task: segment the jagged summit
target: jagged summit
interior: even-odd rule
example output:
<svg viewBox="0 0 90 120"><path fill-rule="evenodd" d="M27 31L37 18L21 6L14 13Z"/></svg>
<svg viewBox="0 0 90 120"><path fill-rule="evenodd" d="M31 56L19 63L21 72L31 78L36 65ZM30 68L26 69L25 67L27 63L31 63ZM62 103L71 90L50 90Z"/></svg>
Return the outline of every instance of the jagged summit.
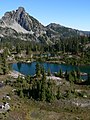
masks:
<svg viewBox="0 0 90 120"><path fill-rule="evenodd" d="M42 31L40 30L44 28L42 24L41 26L41 22L40 24L39 21L38 21L27 13L23 7L19 7L15 12L14 10L10 12L6 12L0 21L2 21L0 23L4 23L2 24L0 24L0 26L4 27L8 27L13 29L17 31L18 32L27 33L31 33L40 34L43 30Z"/></svg>
<svg viewBox="0 0 90 120"><path fill-rule="evenodd" d="M19 6L18 10L14 11L14 10L10 12L6 12L2 18L1 18L0 22L0 26L5 28L6 27L14 29L16 32L28 33L27 29L26 31L22 26L19 25L21 24L18 24L17 19L20 18L21 13L24 11L24 8L20 7ZM1 23L2 23L2 24L1 25Z"/></svg>
<svg viewBox="0 0 90 120"><path fill-rule="evenodd" d="M20 12L25 11L24 7L17 7L19 8L15 11L22 11Z"/></svg>

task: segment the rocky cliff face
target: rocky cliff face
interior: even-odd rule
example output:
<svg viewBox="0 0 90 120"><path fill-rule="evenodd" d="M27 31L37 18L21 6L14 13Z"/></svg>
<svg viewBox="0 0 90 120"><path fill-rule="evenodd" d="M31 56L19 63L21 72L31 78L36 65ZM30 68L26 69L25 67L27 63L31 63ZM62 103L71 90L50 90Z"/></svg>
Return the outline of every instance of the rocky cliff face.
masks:
<svg viewBox="0 0 90 120"><path fill-rule="evenodd" d="M19 7L16 11L6 12L4 15L0 20L0 35L3 36L10 36L12 35L14 37L18 37L25 40L34 40L39 42L44 41L42 42L47 42L47 43L51 41L55 42L55 40L59 40L61 38L66 38L75 36L80 35L85 35L86 33L82 31L80 31L73 29L62 26L58 24L52 23L47 26L43 26L40 22L33 17L28 14L23 7ZM25 35L26 34L28 35ZM26 36L28 37L25 37Z"/></svg>
<svg viewBox="0 0 90 120"><path fill-rule="evenodd" d="M24 8L23 7L19 7L16 11L6 12L0 21L1 21L0 24L1 26L6 27L4 26L17 30L15 31L25 33L29 33L33 34L34 32L38 37L38 34L41 34L46 31L43 30L45 29L43 25L38 21L27 13L26 13Z"/></svg>

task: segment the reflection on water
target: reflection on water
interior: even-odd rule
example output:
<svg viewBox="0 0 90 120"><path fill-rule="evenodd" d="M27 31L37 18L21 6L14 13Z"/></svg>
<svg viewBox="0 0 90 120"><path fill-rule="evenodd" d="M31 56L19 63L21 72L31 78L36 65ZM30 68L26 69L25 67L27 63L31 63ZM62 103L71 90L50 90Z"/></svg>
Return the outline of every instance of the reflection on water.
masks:
<svg viewBox="0 0 90 120"><path fill-rule="evenodd" d="M90 73L90 66L79 66L81 67L76 66L61 64L47 63L39 63L44 66L44 67L47 72L49 68L51 72L51 73L58 72L61 68L64 73L67 69L67 71L77 70L78 69L82 72L86 73ZM13 69L22 73L22 74L29 75L34 75L35 74L35 70L36 62L31 62L33 63L13 63L12 66ZM85 75L84 78L86 77Z"/></svg>
<svg viewBox="0 0 90 120"><path fill-rule="evenodd" d="M20 63L17 63L17 66L19 73L22 66L22 63L18 62Z"/></svg>

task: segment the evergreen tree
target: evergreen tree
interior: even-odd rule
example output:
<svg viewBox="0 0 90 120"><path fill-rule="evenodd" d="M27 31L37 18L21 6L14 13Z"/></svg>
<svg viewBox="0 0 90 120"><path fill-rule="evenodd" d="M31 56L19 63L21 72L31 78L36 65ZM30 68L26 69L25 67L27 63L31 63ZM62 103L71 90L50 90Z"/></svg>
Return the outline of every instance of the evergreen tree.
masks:
<svg viewBox="0 0 90 120"><path fill-rule="evenodd" d="M39 100L41 99L41 81L39 79L37 82L37 92Z"/></svg>
<svg viewBox="0 0 90 120"><path fill-rule="evenodd" d="M40 64L38 63L36 63L36 76L39 77L41 73Z"/></svg>
<svg viewBox="0 0 90 120"><path fill-rule="evenodd" d="M16 49L17 54L20 53L21 53L21 48L19 44L17 44Z"/></svg>
<svg viewBox="0 0 90 120"><path fill-rule="evenodd" d="M27 46L26 49L26 55L30 55L31 50L29 46Z"/></svg>
<svg viewBox="0 0 90 120"><path fill-rule="evenodd" d="M68 77L68 73L66 69L65 74L66 75L64 75L67 81Z"/></svg>
<svg viewBox="0 0 90 120"><path fill-rule="evenodd" d="M41 92L41 100L44 101L46 100L46 77L45 70L43 70L42 77Z"/></svg>
<svg viewBox="0 0 90 120"><path fill-rule="evenodd" d="M1 56L1 68L4 75L8 73L9 70L7 62L6 63L7 55L5 51Z"/></svg>
<svg viewBox="0 0 90 120"><path fill-rule="evenodd" d="M57 95L57 99L59 100L61 96L60 87L61 86L58 86Z"/></svg>
<svg viewBox="0 0 90 120"><path fill-rule="evenodd" d="M69 72L67 79L70 83L73 83L74 81L74 77L73 77L71 72Z"/></svg>
<svg viewBox="0 0 90 120"><path fill-rule="evenodd" d="M75 82L77 78L76 71L74 70L73 69L71 73L72 75L74 80L72 81Z"/></svg>
<svg viewBox="0 0 90 120"><path fill-rule="evenodd" d="M50 76L51 76L51 72L49 68L48 71L47 75Z"/></svg>
<svg viewBox="0 0 90 120"><path fill-rule="evenodd" d="M20 89L19 94L20 98L23 98L24 94L23 96L23 91L21 90Z"/></svg>
<svg viewBox="0 0 90 120"><path fill-rule="evenodd" d="M51 102L55 99L54 86L52 82L52 80L48 80L46 92L46 101Z"/></svg>
<svg viewBox="0 0 90 120"><path fill-rule="evenodd" d="M81 70L77 69L76 74L77 74L77 78L80 79L81 79L80 71Z"/></svg>
<svg viewBox="0 0 90 120"><path fill-rule="evenodd" d="M88 75L87 83L90 84L90 73L88 73L88 74L87 77Z"/></svg>
<svg viewBox="0 0 90 120"><path fill-rule="evenodd" d="M59 72L59 77L63 77L63 73L61 68Z"/></svg>

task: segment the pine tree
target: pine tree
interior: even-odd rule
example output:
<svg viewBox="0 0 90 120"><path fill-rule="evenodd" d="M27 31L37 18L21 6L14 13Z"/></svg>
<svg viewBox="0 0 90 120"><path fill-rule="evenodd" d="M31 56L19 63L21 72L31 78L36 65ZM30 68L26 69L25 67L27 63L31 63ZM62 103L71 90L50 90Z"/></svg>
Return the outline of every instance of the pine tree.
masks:
<svg viewBox="0 0 90 120"><path fill-rule="evenodd" d="M36 63L36 76L39 77L41 72L40 65L39 63Z"/></svg>
<svg viewBox="0 0 90 120"><path fill-rule="evenodd" d="M47 75L50 76L51 76L51 72L49 68L48 71Z"/></svg>
<svg viewBox="0 0 90 120"><path fill-rule="evenodd" d="M75 82L74 81L74 78L71 73L71 71L68 75L67 80L71 83Z"/></svg>
<svg viewBox="0 0 90 120"><path fill-rule="evenodd" d="M41 92L41 100L44 101L46 100L46 77L45 70L43 70L42 77Z"/></svg>
<svg viewBox="0 0 90 120"><path fill-rule="evenodd" d="M81 79L80 71L81 70L77 69L76 74L77 74L77 78L80 79Z"/></svg>
<svg viewBox="0 0 90 120"><path fill-rule="evenodd" d="M28 46L27 45L26 51L26 55L30 55L31 51L30 47Z"/></svg>
<svg viewBox="0 0 90 120"><path fill-rule="evenodd" d="M46 95L46 101L51 102L55 99L54 86L51 80L49 80L47 84Z"/></svg>
<svg viewBox="0 0 90 120"><path fill-rule="evenodd" d="M22 99L24 95L23 96L23 91L21 89L19 95Z"/></svg>
<svg viewBox="0 0 90 120"><path fill-rule="evenodd" d="M76 82L77 80L77 75L75 70L74 69L71 73L73 77L73 82Z"/></svg>
<svg viewBox="0 0 90 120"><path fill-rule="evenodd" d="M62 69L60 69L59 73L59 77L63 77Z"/></svg>
<svg viewBox="0 0 90 120"><path fill-rule="evenodd" d="M4 75L8 73L9 70L7 62L6 63L7 55L5 51L1 56L1 68Z"/></svg>
<svg viewBox="0 0 90 120"><path fill-rule="evenodd" d="M41 99L41 81L39 79L37 82L37 92L39 100Z"/></svg>
<svg viewBox="0 0 90 120"><path fill-rule="evenodd" d="M61 96L60 87L61 86L58 86L57 95L57 99L59 100Z"/></svg>
<svg viewBox="0 0 90 120"><path fill-rule="evenodd" d="M20 53L21 53L21 48L19 44L16 46L16 50L17 54Z"/></svg>
<svg viewBox="0 0 90 120"><path fill-rule="evenodd" d="M88 75L87 83L90 84L90 73L88 73L88 74L87 77Z"/></svg>
<svg viewBox="0 0 90 120"><path fill-rule="evenodd" d="M66 69L65 74L66 75L64 75L67 81L68 77L68 73Z"/></svg>

